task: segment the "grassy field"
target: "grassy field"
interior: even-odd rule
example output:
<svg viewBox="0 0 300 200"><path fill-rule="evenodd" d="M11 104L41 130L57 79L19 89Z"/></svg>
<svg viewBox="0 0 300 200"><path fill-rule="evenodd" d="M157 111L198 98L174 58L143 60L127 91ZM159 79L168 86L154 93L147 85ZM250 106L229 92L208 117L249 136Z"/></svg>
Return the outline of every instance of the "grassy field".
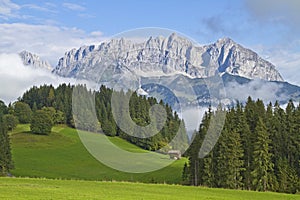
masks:
<svg viewBox="0 0 300 200"><path fill-rule="evenodd" d="M146 173L127 173L112 169L101 163L92 156L86 149L80 141L77 131L74 129L62 126L57 126L53 128L53 132L48 136L40 135L34 135L29 132L29 125L19 125L11 134L12 151L15 168L10 172L17 177L39 177L68 179L97 180L112 181L110 180L123 181L143 182L150 183L152 182L157 183L180 183L182 170L183 166L186 161L185 158L175 162L167 167L157 171ZM121 148L130 152L134 152L145 153L146 151L135 146L120 138L115 137L109 139L115 144ZM96 136L98 140L103 140L105 136L99 134ZM110 155L114 157L119 155Z"/></svg>
<svg viewBox="0 0 300 200"><path fill-rule="evenodd" d="M180 200L184 199L211 200L287 200L300 200L300 195L283 194L277 193L245 191L218 189L174 185L154 184L131 183L121 182L105 182L87 181L65 180L30 179L28 178L0 178L0 199L51 199L103 199L107 200L112 199L128 199L132 200L137 199L161 199Z"/></svg>

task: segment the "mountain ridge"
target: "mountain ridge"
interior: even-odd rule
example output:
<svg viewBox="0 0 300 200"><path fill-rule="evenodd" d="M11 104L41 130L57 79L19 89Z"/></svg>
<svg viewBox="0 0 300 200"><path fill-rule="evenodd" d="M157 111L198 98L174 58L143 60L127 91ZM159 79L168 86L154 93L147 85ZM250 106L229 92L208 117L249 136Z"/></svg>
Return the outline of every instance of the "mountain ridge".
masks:
<svg viewBox="0 0 300 200"><path fill-rule="evenodd" d="M282 77L273 64L261 58L257 53L238 44L229 38L222 38L212 44L201 46L197 46L188 40L174 33L167 37L158 36L150 38L141 43L135 43L129 40L123 38L119 39L113 39L107 42L104 42L99 45L83 46L65 53L64 57L60 58L57 66L54 68L53 73L66 77L87 78L96 81L93 76L94 73L101 74L102 71L94 70L99 66L98 68L110 68L115 72L120 73L128 71L132 71L136 73L149 74L150 76L169 75L176 73L182 73L191 78L204 78L213 76L219 73L226 72L230 74L252 79L261 79L269 81L284 81Z"/></svg>

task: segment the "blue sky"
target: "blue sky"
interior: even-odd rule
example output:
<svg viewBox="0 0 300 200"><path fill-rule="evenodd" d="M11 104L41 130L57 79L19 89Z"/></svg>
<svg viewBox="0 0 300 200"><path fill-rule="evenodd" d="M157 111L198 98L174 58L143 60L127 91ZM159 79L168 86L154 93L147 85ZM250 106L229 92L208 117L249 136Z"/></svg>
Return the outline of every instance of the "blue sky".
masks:
<svg viewBox="0 0 300 200"><path fill-rule="evenodd" d="M0 53L15 53L25 49L33 52L49 60L54 66L60 56L61 58L65 51L86 44L97 43L115 34L132 29L146 27L158 27L171 29L182 33L192 38L201 44L207 44L213 42L222 37L229 37L246 47L250 48L257 52L263 57L274 63L285 79L293 83L300 85L298 69L300 65L300 2L296 0L206 0L187 0L183 1L165 0L154 0L150 1L140 0L116 1L118 0L102 1L91 0L83 1L63 1L55 0L51 1L25 0L0 0L0 45Z"/></svg>

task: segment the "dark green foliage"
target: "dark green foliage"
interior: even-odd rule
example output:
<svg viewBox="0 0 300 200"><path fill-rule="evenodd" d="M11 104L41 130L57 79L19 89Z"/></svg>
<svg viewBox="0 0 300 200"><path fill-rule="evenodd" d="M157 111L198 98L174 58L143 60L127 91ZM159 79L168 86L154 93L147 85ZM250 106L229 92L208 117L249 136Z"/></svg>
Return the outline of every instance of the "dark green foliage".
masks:
<svg viewBox="0 0 300 200"><path fill-rule="evenodd" d="M19 122L24 124L25 123L30 123L31 119L32 112L31 109L28 104L27 104L23 102L16 102L14 105L14 115L18 118Z"/></svg>
<svg viewBox="0 0 300 200"><path fill-rule="evenodd" d="M76 86L73 90L73 94L74 98L72 104L73 102L73 112L74 122L77 128L80 129L95 132L99 131L99 124L95 111L95 106L94 99L95 99L94 95L90 90L89 92L85 86L78 85L80 86Z"/></svg>
<svg viewBox="0 0 300 200"><path fill-rule="evenodd" d="M8 171L13 168L11 153L9 135L8 137L7 129L7 125L3 123L2 118L1 116L0 119L0 176L2 175L6 175L10 172ZM1 110L0 112L2 112Z"/></svg>
<svg viewBox="0 0 300 200"><path fill-rule="evenodd" d="M187 163L185 163L184 166L182 176L182 184L185 185L190 185L190 176L189 178L190 174L189 171L189 167Z"/></svg>
<svg viewBox="0 0 300 200"><path fill-rule="evenodd" d="M270 188L270 175L273 171L273 167L274 165L271 160L270 145L271 141L269 137L269 135L265 126L261 118L259 118L257 125L255 130L256 140L253 145L253 169L251 173L251 174L253 178L252 182L253 184L253 189L261 191L265 191Z"/></svg>
<svg viewBox="0 0 300 200"><path fill-rule="evenodd" d="M181 150L185 150L188 144L188 140L183 121L179 118L177 114L173 112L170 106L166 105L161 101L159 102L154 98L150 97L140 96L135 92L127 91L126 93L122 91L114 91L102 85L99 91L94 92L90 91L84 86L80 85L75 87L69 85L63 84L55 88L46 85L39 87L33 87L22 96L21 101L29 105L33 111L40 109L47 111L50 115L53 123L65 123L73 128L76 123L76 128L97 132L101 130L108 136L119 136L134 144L148 150L157 150L166 151L171 148ZM166 122L157 120L157 124L163 124L163 128L159 131L154 126L152 130L156 134L150 137L141 138L132 136L121 129L117 124L114 116L112 112L112 97L113 91L117 99L123 100L127 99L129 102L129 112L130 118L137 126L145 127L151 123L150 112L150 108L157 104L161 105L166 112ZM147 136L148 132L143 132L142 129L136 129L126 120L119 121L130 130L143 136ZM119 111L124 112L123 104L117 104ZM72 99L75 92L76 98ZM158 117L159 120L164 117ZM171 144L167 144L173 140Z"/></svg>
<svg viewBox="0 0 300 200"><path fill-rule="evenodd" d="M226 127L222 133L221 137L219 139L219 153L216 158L217 162L217 168L218 170L216 174L217 185L220 187L227 188L235 189L242 188L242 177L241 173L243 170L244 163L243 156L243 151L240 136L235 130L229 131Z"/></svg>
<svg viewBox="0 0 300 200"><path fill-rule="evenodd" d="M1 100L0 101L0 118L5 114L7 114L8 113L8 109L4 102Z"/></svg>
<svg viewBox="0 0 300 200"><path fill-rule="evenodd" d="M56 89L51 85L49 86L45 85L38 87L34 86L29 90L24 93L22 99L21 97L21 102L27 103L32 109L33 113L36 110L41 109L44 107L51 107L55 108L56 111L59 111L63 113L63 118L65 118L56 123L61 123L62 121L73 128L74 124L72 112L72 96L73 86L64 84L60 84Z"/></svg>
<svg viewBox="0 0 300 200"><path fill-rule="evenodd" d="M37 110L37 111L33 113L33 115L30 127L32 133L37 134L43 135L47 135L51 133L51 131L53 124L51 117L48 112L47 112L43 110Z"/></svg>
<svg viewBox="0 0 300 200"><path fill-rule="evenodd" d="M4 115L3 116L3 121L4 125L6 125L7 130L12 131L17 125L19 123L18 118L11 114L6 114Z"/></svg>
<svg viewBox="0 0 300 200"><path fill-rule="evenodd" d="M237 188L252 190L267 191L277 191L290 193L294 193L300 190L300 155L299 151L300 147L300 105L295 107L292 101L289 102L285 110L280 107L277 101L274 106L270 103L265 109L264 103L260 100L254 101L249 97L244 108L239 102L234 108L227 109L224 127L218 141L210 153L203 158L200 158L198 153L201 147L209 127L213 124L212 120L217 113L210 110L205 114L199 129L193 136L193 141L186 154L189 158L189 163L184 170L183 181L192 185L202 185L210 187Z"/></svg>

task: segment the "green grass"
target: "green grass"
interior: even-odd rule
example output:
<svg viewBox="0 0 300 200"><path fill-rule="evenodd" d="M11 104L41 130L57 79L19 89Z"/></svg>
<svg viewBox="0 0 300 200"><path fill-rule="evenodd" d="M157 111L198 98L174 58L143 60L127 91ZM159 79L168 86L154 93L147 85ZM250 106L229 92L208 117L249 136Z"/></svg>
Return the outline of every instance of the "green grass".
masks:
<svg viewBox="0 0 300 200"><path fill-rule="evenodd" d="M0 178L0 199L15 199L13 200L23 199L103 199L107 200L114 199L128 199L132 200L137 199L161 199L180 200L184 199L211 200L287 200L300 200L300 195L283 194L279 193L244 191L234 190L216 189L197 187L173 185L157 184L149 184L120 182L105 182L87 181L65 180L30 179L28 178Z"/></svg>
<svg viewBox="0 0 300 200"><path fill-rule="evenodd" d="M29 132L29 125L20 125L11 133L12 153L15 168L10 172L17 177L38 177L67 179L98 180L104 180L109 181L113 180L120 181L147 182L172 183L180 183L182 170L183 166L186 161L185 158L175 162L168 166L157 171L146 173L128 173L119 171L106 166L93 157L84 146L79 138L77 131L74 129L62 126L57 126L53 128L52 132L49 136L41 135L34 135ZM115 137L113 138L109 138L110 141L126 151L138 153L142 154L148 152L135 146L120 138ZM95 137L100 142L104 141L105 136L100 134L86 133L91 135L88 139L92 139ZM162 163L169 159L164 155L154 153L156 157L166 158L158 161ZM118 157L118 155L112 153L111 156Z"/></svg>

